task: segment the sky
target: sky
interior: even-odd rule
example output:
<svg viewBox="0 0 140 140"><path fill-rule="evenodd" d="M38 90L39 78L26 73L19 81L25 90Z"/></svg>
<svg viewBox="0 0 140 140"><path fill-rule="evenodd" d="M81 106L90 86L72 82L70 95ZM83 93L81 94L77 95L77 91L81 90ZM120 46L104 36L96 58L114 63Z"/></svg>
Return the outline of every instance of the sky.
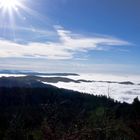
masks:
<svg viewBox="0 0 140 140"><path fill-rule="evenodd" d="M140 1L138 0L29 0L0 0L0 69L27 70L49 72L73 72L92 73L96 72L103 73L117 73L140 74L139 70L140 68L140 38Z"/></svg>

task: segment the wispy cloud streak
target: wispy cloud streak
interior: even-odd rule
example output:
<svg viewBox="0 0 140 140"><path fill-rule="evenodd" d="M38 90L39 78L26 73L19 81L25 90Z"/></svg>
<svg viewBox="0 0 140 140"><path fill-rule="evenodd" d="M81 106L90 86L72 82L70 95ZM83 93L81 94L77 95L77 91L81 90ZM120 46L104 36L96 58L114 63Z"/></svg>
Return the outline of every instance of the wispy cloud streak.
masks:
<svg viewBox="0 0 140 140"><path fill-rule="evenodd" d="M103 36L97 37L93 36L89 37L79 34L72 33L71 31L63 29L62 27L57 27L59 26L55 27L58 38L58 41L53 42L46 41L48 42L29 42L25 44L21 44L16 42L1 39L0 42L0 57L4 57L6 58L11 57L28 58L37 58L56 59L73 59L75 55L76 54L82 52L86 53L86 52L94 50L103 50L105 49L104 46L117 46L130 45L130 43L126 41L119 39L111 37L107 37Z"/></svg>

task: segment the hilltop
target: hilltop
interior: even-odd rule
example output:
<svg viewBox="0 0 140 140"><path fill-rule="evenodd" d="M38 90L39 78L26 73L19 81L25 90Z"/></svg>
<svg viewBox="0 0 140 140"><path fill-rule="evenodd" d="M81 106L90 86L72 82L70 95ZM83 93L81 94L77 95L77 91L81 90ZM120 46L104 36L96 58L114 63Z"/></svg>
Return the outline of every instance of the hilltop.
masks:
<svg viewBox="0 0 140 140"><path fill-rule="evenodd" d="M50 85L46 85L35 80L31 78L30 80L24 79L7 79L1 78L0 82L0 139L3 140L55 140L101 140L105 139L110 140L117 140L121 139L130 140L139 140L140 138L139 132L140 126L140 103L137 97L134 101L133 104L121 103L113 100L104 96L95 96L81 93L70 90L61 89ZM4 80L6 85L4 87Z"/></svg>

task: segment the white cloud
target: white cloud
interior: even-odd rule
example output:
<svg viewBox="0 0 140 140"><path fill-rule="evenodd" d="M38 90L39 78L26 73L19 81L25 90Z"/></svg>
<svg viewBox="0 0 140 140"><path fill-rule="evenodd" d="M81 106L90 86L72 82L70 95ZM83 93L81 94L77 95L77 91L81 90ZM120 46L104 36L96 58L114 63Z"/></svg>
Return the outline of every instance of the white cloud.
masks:
<svg viewBox="0 0 140 140"><path fill-rule="evenodd" d="M104 37L106 36L100 37L86 37L82 35L72 33L71 31L65 30L61 27L56 26L55 28L58 36L58 42L42 42L44 43L38 42L29 42L26 44L21 44L19 43L6 40L0 40L0 57L6 58L9 57L17 57L22 58L30 57L34 58L35 57L39 58L56 59L70 59L74 58L74 55L80 52L87 52L90 50L104 50L104 46L115 46L130 45L130 43L126 41L123 41L123 40L111 37Z"/></svg>
<svg viewBox="0 0 140 140"><path fill-rule="evenodd" d="M56 87L63 88L78 91L84 93L86 93L96 95L103 95L108 96L108 91L111 98L116 100L122 102L132 103L134 98L138 97L140 100L140 86L136 85L123 85L115 83L110 83L110 84L106 82L94 82L88 83L84 82L78 83L71 82L69 83L64 82L60 82L56 83L51 83L51 85L58 86ZM90 75L91 78L95 80L96 74L92 75ZM81 79L80 75L79 78L80 79ZM101 76L104 77L104 75ZM110 75L107 76L110 77ZM116 80L115 78L114 81ZM109 78L108 80L110 80ZM101 81L103 81L102 79ZM136 89L138 90L135 90Z"/></svg>

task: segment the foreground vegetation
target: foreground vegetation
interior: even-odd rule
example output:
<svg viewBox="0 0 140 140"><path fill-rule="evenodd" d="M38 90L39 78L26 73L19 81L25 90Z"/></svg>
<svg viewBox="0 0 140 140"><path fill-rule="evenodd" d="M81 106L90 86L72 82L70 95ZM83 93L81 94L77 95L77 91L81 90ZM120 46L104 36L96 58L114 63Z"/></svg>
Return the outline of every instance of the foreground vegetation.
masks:
<svg viewBox="0 0 140 140"><path fill-rule="evenodd" d="M7 88L1 87L0 90L0 140L140 140L140 132L139 134L140 126L140 103L137 97L131 105L130 104L115 102L111 99L107 99L106 97L102 96L99 97L86 94L82 94L77 92L60 89L49 86L51 87L39 88L27 88L23 87L19 88L14 87L12 88Z"/></svg>

